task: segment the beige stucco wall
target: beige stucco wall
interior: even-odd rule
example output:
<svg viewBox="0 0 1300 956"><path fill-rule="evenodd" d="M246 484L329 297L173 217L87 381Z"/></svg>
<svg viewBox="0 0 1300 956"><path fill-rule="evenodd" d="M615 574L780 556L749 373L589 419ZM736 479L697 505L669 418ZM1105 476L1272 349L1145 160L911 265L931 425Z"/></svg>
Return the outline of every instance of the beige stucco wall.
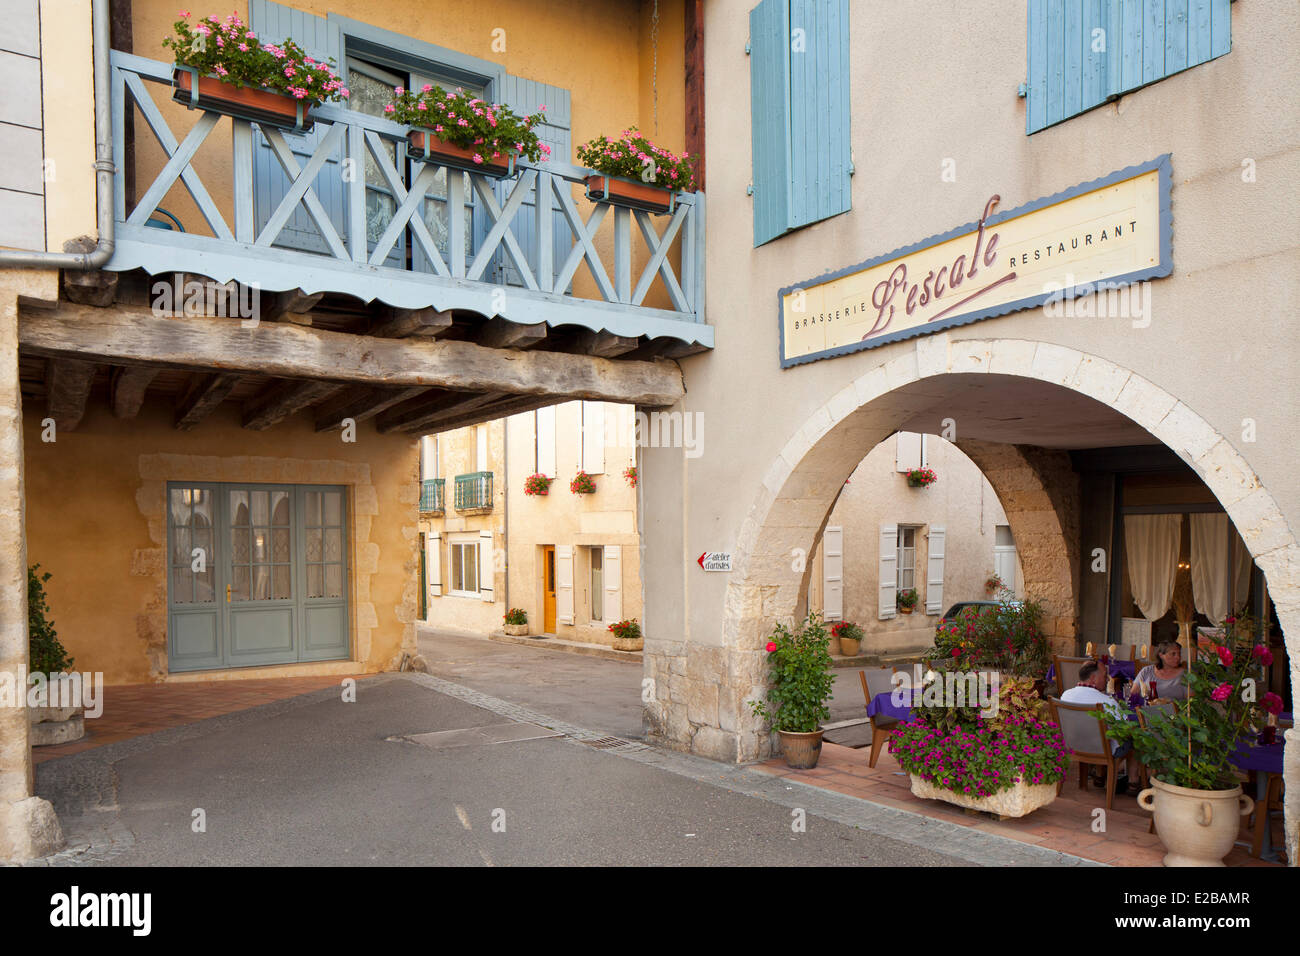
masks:
<svg viewBox="0 0 1300 956"><path fill-rule="evenodd" d="M865 633L862 649L875 654L922 650L932 645L937 616L958 601L989 599L984 584L993 568L997 525L1007 525L1007 517L993 489L978 467L952 443L932 434L926 437L927 464L939 478L928 488L909 488L905 475L897 470L897 439L893 436L875 447L855 469L829 516L827 526L843 528L843 619L859 623ZM911 615L897 613L891 618L879 619L879 565L880 529L883 524L919 526L916 535L915 578L919 604ZM926 580L929 552L929 532L932 527L945 528L942 607L936 615L926 613ZM818 540L809 587L809 609L823 610L824 549ZM1008 583L1019 595L1023 587L1018 560L1016 579Z"/></svg>
<svg viewBox="0 0 1300 956"><path fill-rule="evenodd" d="M43 403L30 401L24 411L28 561L53 574L46 588L58 634L81 670L102 671L108 684L161 680L167 676L164 487L168 480L281 482L348 485L351 518L349 576L353 662L346 672L372 672L399 666L403 650L413 650L416 609L416 445L407 435L384 436L362 426L354 443L342 442L337 433L317 435L310 420L294 419L262 433L240 429L237 408L222 407L191 432L176 431L170 408L147 403L136 420L117 420L106 404L92 400L77 431L57 434L55 442L42 441ZM295 664L240 670L247 676L339 672L340 664Z"/></svg>
<svg viewBox="0 0 1300 956"><path fill-rule="evenodd" d="M52 163L53 180L46 183L45 204L47 250L61 252L65 241L87 234L97 238L94 119L95 111L91 5L85 0L41 0L42 56L42 100L45 116L43 135L46 162Z"/></svg>

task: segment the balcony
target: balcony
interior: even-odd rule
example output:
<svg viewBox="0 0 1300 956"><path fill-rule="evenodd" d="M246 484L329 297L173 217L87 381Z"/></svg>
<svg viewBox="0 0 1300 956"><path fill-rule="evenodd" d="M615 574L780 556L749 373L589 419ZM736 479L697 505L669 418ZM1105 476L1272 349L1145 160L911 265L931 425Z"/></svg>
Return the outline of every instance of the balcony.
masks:
<svg viewBox="0 0 1300 956"><path fill-rule="evenodd" d="M464 513L485 513L491 511L493 503L493 472L476 472L457 476L455 480L455 510Z"/></svg>
<svg viewBox="0 0 1300 956"><path fill-rule="evenodd" d="M422 484L419 510L421 514L441 515L444 511L444 479L424 479Z"/></svg>
<svg viewBox="0 0 1300 956"><path fill-rule="evenodd" d="M125 174L118 172L115 195L117 246L108 271L143 270L152 276L183 272L301 299L353 297L325 311L355 309L358 330L376 335L374 302L393 310L424 310L461 329L429 327L415 334L474 340L485 346L527 348L546 338L545 349L640 359L688 354L713 347L713 329L704 322L704 195L685 193L667 218L574 195L589 170L563 162L518 163L513 178L499 181L478 173L454 174L435 162L419 163L405 157L405 126L330 104L313 109L314 131L300 136L201 110L191 130L178 140L164 115L176 116L170 101L172 65L116 51L112 53L114 157L120 171L137 157L159 156L149 168L136 167L135 204L128 209ZM184 186L203 220L161 225ZM426 217L435 202L447 218L437 240ZM132 103L139 118L129 155L126 117ZM288 247L290 236L310 235L315 251ZM382 193L384 216L374 215ZM601 225L612 217L612 237ZM268 190L269 176L281 184Z"/></svg>

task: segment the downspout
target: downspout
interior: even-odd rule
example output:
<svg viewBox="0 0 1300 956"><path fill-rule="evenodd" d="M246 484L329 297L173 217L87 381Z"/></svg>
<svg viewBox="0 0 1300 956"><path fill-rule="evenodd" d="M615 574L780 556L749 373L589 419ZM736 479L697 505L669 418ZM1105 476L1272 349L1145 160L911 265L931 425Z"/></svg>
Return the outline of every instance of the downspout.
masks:
<svg viewBox="0 0 1300 956"><path fill-rule="evenodd" d="M510 577L509 546L509 445L508 425L509 416L503 417L503 481L504 499L503 544L505 555L504 565L505 569L505 581L504 596L507 612L512 608L509 599Z"/></svg>
<svg viewBox="0 0 1300 956"><path fill-rule="evenodd" d="M65 253L0 250L0 267L46 267L90 271L100 268L108 262L114 251L114 229L113 206L115 167L113 160L110 77L110 0L92 0L96 161L98 243L94 250L86 253Z"/></svg>

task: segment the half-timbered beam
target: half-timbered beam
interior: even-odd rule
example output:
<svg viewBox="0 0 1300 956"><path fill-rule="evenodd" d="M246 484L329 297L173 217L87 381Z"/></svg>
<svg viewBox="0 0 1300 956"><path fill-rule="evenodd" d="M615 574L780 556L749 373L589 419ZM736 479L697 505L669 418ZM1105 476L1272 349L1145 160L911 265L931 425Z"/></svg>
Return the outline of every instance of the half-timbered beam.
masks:
<svg viewBox="0 0 1300 956"><path fill-rule="evenodd" d="M343 391L347 386L332 382L315 380L311 381L289 381L272 386L245 404L243 412L242 427L252 430L265 430L307 407Z"/></svg>
<svg viewBox="0 0 1300 956"><path fill-rule="evenodd" d="M482 325L477 344L483 347L497 349L528 349L540 343L547 336L547 328L545 324L525 325L508 321L497 315Z"/></svg>
<svg viewBox="0 0 1300 956"><path fill-rule="evenodd" d="M389 409L426 393L428 389L418 386L401 389L390 389L363 387L352 387L324 402L316 410L315 429L319 432L339 427L349 418L358 423L372 418Z"/></svg>
<svg viewBox="0 0 1300 956"><path fill-rule="evenodd" d="M432 338L445 333L453 326L453 315L450 310L441 311L430 308L412 309L400 309L384 306L376 323L369 334L383 338L404 338L408 336L420 336Z"/></svg>
<svg viewBox="0 0 1300 956"><path fill-rule="evenodd" d="M584 353L604 358L612 358L635 350L641 342L637 337L618 336L606 331L597 332L585 330L578 333L575 340L577 348Z"/></svg>
<svg viewBox="0 0 1300 956"><path fill-rule="evenodd" d="M685 394L681 371L673 362L613 360L565 353L493 349L467 342L421 338L391 339L335 332L283 323L262 323L246 329L237 318L201 317L159 317L146 310L125 308L101 309L65 303L55 310L26 312L19 320L20 347L28 354L119 364L159 365L227 373L251 373L283 378L318 379L383 387L421 386L463 391L578 398L660 407L673 405Z"/></svg>
<svg viewBox="0 0 1300 956"><path fill-rule="evenodd" d="M301 289L294 289L272 294L263 301L263 314L261 318L266 321L286 321L309 326L312 320L308 313L323 298L323 293L308 294Z"/></svg>
<svg viewBox="0 0 1300 956"><path fill-rule="evenodd" d="M420 431L430 422L452 409L475 409L507 397L500 393L493 392L481 393L447 392L396 407L380 416L375 423L381 434L396 431Z"/></svg>
<svg viewBox="0 0 1300 956"><path fill-rule="evenodd" d="M555 400L540 396L497 396L497 401L476 407L456 406L420 422L417 426L397 429L406 433L425 434L445 431L530 411L553 404Z"/></svg>
<svg viewBox="0 0 1300 956"><path fill-rule="evenodd" d="M75 429L84 415L89 394L96 370L95 362L69 359L52 359L47 364L46 376L47 392L47 415L54 420L58 429L70 431Z"/></svg>
<svg viewBox="0 0 1300 956"><path fill-rule="evenodd" d="M195 426L221 403L230 393L238 382L241 376L234 374L196 374L177 404L175 414L175 427L181 430L187 430Z"/></svg>
<svg viewBox="0 0 1300 956"><path fill-rule="evenodd" d="M142 405L147 389L160 370L156 368L141 366L120 366L113 369L111 380L111 401L114 415L122 420L136 417Z"/></svg>

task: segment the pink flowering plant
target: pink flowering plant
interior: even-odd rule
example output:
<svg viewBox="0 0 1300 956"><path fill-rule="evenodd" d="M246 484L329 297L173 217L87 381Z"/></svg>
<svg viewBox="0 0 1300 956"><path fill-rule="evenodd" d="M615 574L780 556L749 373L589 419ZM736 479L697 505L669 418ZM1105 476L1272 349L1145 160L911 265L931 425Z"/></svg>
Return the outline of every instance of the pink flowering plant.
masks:
<svg viewBox="0 0 1300 956"><path fill-rule="evenodd" d="M256 87L291 96L313 106L323 102L347 98L351 94L336 73L333 59L319 60L309 55L290 38L279 44L263 42L234 12L223 19L213 15L189 24L190 12L182 10L174 24L175 35L163 38L163 45L172 49L176 64L192 68L204 76L212 76L237 88Z"/></svg>
<svg viewBox="0 0 1300 956"><path fill-rule="evenodd" d="M694 157L684 153L679 155L652 143L634 126L622 131L620 139L612 140L602 135L578 147L577 155L580 162L596 172L632 180L675 191L690 191L694 189L696 176Z"/></svg>
<svg viewBox="0 0 1300 956"><path fill-rule="evenodd" d="M1231 760L1239 743L1253 743L1253 732L1281 710L1282 701L1275 693L1258 694L1258 689L1266 685L1263 668L1272 662L1272 653L1265 644L1255 644L1256 621L1241 613L1224 619L1224 644L1197 647L1197 658L1187 666L1188 700L1171 714L1153 710L1147 713L1145 729L1139 723L1105 712L1101 715L1113 740L1131 741L1137 755L1163 783L1199 790L1230 790L1241 782Z"/></svg>
<svg viewBox="0 0 1300 956"><path fill-rule="evenodd" d="M571 493L576 495L587 494L593 494L596 490L596 486L593 478L584 471L579 471L570 484Z"/></svg>
<svg viewBox="0 0 1300 956"><path fill-rule="evenodd" d="M1007 674L1041 676L1049 665L1049 649L1042 627L1044 611L1039 600L1020 601L1002 601L995 605L973 606L963 609L956 618L943 620L937 628L934 647L927 658L962 670L991 669Z"/></svg>
<svg viewBox="0 0 1300 956"><path fill-rule="evenodd" d="M526 477L524 485L524 494L531 496L544 496L548 495L550 485L553 479L541 473L536 473Z"/></svg>
<svg viewBox="0 0 1300 956"><path fill-rule="evenodd" d="M489 103L460 88L450 92L437 85L425 84L419 92L396 86L392 102L385 107L385 115L396 122L428 131L449 144L474 151L476 163L487 163L496 160L504 161L511 153L525 157L535 163L550 156L550 147L541 142L534 128L545 119L545 105L536 113L522 117L505 105Z"/></svg>
<svg viewBox="0 0 1300 956"><path fill-rule="evenodd" d="M792 630L780 623L765 646L769 668L769 680L765 701L749 701L753 712L770 724L772 729L792 733L811 733L818 730L821 722L830 718L827 702L831 696L834 679L832 672L833 663L828 649L829 635L819 612L813 611Z"/></svg>

